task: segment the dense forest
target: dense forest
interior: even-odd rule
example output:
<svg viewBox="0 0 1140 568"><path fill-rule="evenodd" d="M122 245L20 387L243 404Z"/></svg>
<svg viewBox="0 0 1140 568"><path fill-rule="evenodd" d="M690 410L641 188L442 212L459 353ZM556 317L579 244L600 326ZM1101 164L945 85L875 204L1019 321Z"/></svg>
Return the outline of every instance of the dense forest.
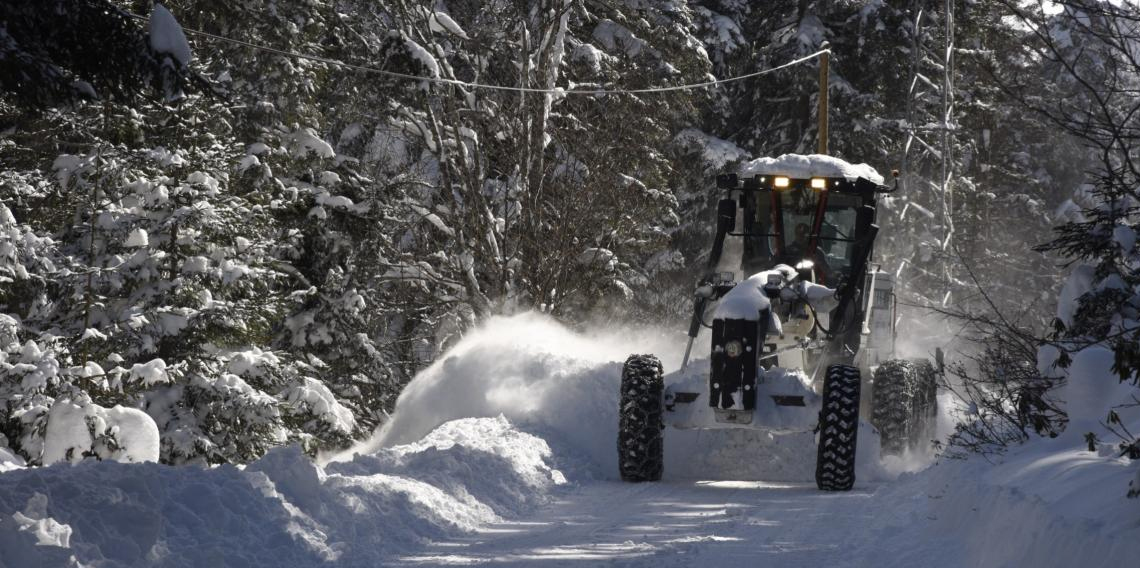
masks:
<svg viewBox="0 0 1140 568"><path fill-rule="evenodd" d="M144 410L158 425L163 463L245 463L280 445L298 443L310 453L347 447L383 424L403 386L471 328L492 315L538 310L571 325L639 322L683 330L694 283L704 270L717 197L714 176L754 157L816 151L819 58L737 81L673 90L662 89L750 75L830 48L830 154L900 174L900 189L879 212L883 231L874 260L899 278L902 303L920 319L952 318L979 346L953 368L961 398L973 404L951 443L962 449L983 451L1066 427L1057 392L1069 365L1092 347L1113 353L1115 381L1136 383L1140 251L1136 250L1137 109L1139 8L1095 1L934 0L619 0L242 0L7 0L0 8L0 438L30 464L112 454L120 443L109 410L117 405ZM93 446L54 456L43 453L51 419L70 413L85 416ZM1121 446L1140 454L1131 433L1123 432Z"/></svg>

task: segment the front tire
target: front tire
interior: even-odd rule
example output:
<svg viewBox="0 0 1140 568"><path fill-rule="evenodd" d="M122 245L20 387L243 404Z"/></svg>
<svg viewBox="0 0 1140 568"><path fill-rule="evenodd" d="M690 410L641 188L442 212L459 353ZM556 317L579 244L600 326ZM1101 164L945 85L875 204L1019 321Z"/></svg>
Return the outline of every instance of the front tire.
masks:
<svg viewBox="0 0 1140 568"><path fill-rule="evenodd" d="M857 367L845 365L832 365L827 368L823 389L823 401L819 419L819 436L816 475L817 486L823 491L849 491L855 482L855 461L859 416L860 394L860 373Z"/></svg>
<svg viewBox="0 0 1140 568"><path fill-rule="evenodd" d="M872 402L872 423L880 431L882 454L887 455L897 455L918 447L927 442L934 424L937 411L937 376L934 367L927 359L912 360L888 360L878 367L874 375Z"/></svg>
<svg viewBox="0 0 1140 568"><path fill-rule="evenodd" d="M630 482L660 481L663 471L663 370L660 361L654 355L630 355L622 369L618 440L618 463L622 481Z"/></svg>

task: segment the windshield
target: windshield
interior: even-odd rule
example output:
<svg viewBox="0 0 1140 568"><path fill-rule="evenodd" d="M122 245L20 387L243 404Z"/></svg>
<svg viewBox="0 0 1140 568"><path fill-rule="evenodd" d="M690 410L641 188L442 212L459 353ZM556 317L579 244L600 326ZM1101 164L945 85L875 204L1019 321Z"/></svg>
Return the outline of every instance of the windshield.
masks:
<svg viewBox="0 0 1140 568"><path fill-rule="evenodd" d="M854 255L858 208L863 204L860 196L835 192L814 190L807 186L782 190L758 192L745 206L751 222L743 241L742 267L746 275L771 268L773 263L797 264L804 259L815 263L818 281L830 286L836 285L850 270ZM825 199L825 203L821 212L820 202ZM817 218L822 211L822 219Z"/></svg>
<svg viewBox="0 0 1140 568"><path fill-rule="evenodd" d="M780 225L776 230L782 237L783 250L776 248L782 257L795 262L806 258L810 259L812 252L810 246L812 241L811 237L820 198L822 192L805 187L777 192L781 214Z"/></svg>
<svg viewBox="0 0 1140 568"><path fill-rule="evenodd" d="M828 198L819 233L818 250L822 255L829 272L824 279L833 283L840 274L845 274L850 271L853 260L855 244L854 240L857 218L857 210L860 204L860 198L852 195L830 194Z"/></svg>

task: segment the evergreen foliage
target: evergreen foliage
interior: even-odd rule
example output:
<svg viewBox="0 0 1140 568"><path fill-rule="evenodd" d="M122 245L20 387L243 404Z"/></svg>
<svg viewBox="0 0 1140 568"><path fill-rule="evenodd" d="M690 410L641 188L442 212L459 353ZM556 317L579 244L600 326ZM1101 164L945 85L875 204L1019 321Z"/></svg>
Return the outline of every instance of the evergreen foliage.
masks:
<svg viewBox="0 0 1140 568"><path fill-rule="evenodd" d="M956 112L943 125L937 81L911 81L937 73L942 1L713 0L581 1L170 0L162 5L187 29L241 40L244 45L188 34L193 58L147 35L156 5L146 0L15 0L0 7L0 433L32 463L40 463L49 411L56 404L142 408L157 422L164 462L244 462L279 444L300 443L311 453L345 447L382 424L405 383L482 318L534 308L572 323L610 319L651 321L679 328L712 237L713 176L752 156L815 152L817 73L814 62L728 85L691 91L586 96L497 90L402 79L334 64L330 60L417 76L512 87L606 89L676 85L755 72L832 46L831 154L887 170L909 160L903 192L884 203L876 261L901 277L909 303L939 307L949 291L957 308L1014 310L1023 326L1036 331L1049 319L1026 299L1047 299L1058 278L1044 255L1028 252L1049 230L1049 211L1077 181L1087 154L1074 141L1081 133L1042 119L1034 103L1084 94L1056 62L1026 48L1034 33L1005 19L1012 6L977 1L958 11ZM1134 278L1110 234L1133 211L1123 195L1088 192L1093 207L1057 241L1057 250L1104 259L1099 270ZM908 135L930 136L945 128L952 144L953 200L942 218L939 161ZM943 243L945 218L955 227L954 247ZM1137 355L1121 348L1122 369Z"/></svg>

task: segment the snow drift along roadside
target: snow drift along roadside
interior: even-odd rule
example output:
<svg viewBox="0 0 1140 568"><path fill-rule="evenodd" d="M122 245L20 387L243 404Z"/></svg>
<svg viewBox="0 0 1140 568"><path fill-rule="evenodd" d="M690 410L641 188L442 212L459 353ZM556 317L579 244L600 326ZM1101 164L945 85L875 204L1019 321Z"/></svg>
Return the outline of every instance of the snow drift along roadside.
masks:
<svg viewBox="0 0 1140 568"><path fill-rule="evenodd" d="M548 464L552 452L544 441L514 428L504 417L452 421L413 445L386 448L355 460L319 467L295 448L278 448L243 470L232 466L209 468L87 461L79 464L14 469L0 475L0 568L82 565L108 567L148 565L179 566L237 566L376 566L395 555L421 548L429 540L465 534L506 517L517 517L546 502L551 492L566 479Z"/></svg>
<svg viewBox="0 0 1140 568"><path fill-rule="evenodd" d="M962 544L956 549L955 565L966 566L1132 566L1140 555L1140 499L1126 499L1123 493L1135 465L1106 447L1091 453L1078 440L1037 439L988 460L976 454L965 460L943 460L927 470L901 477L898 482L880 488L875 499L885 507L917 499L926 500L925 517L932 521L925 536L933 540L951 536Z"/></svg>

